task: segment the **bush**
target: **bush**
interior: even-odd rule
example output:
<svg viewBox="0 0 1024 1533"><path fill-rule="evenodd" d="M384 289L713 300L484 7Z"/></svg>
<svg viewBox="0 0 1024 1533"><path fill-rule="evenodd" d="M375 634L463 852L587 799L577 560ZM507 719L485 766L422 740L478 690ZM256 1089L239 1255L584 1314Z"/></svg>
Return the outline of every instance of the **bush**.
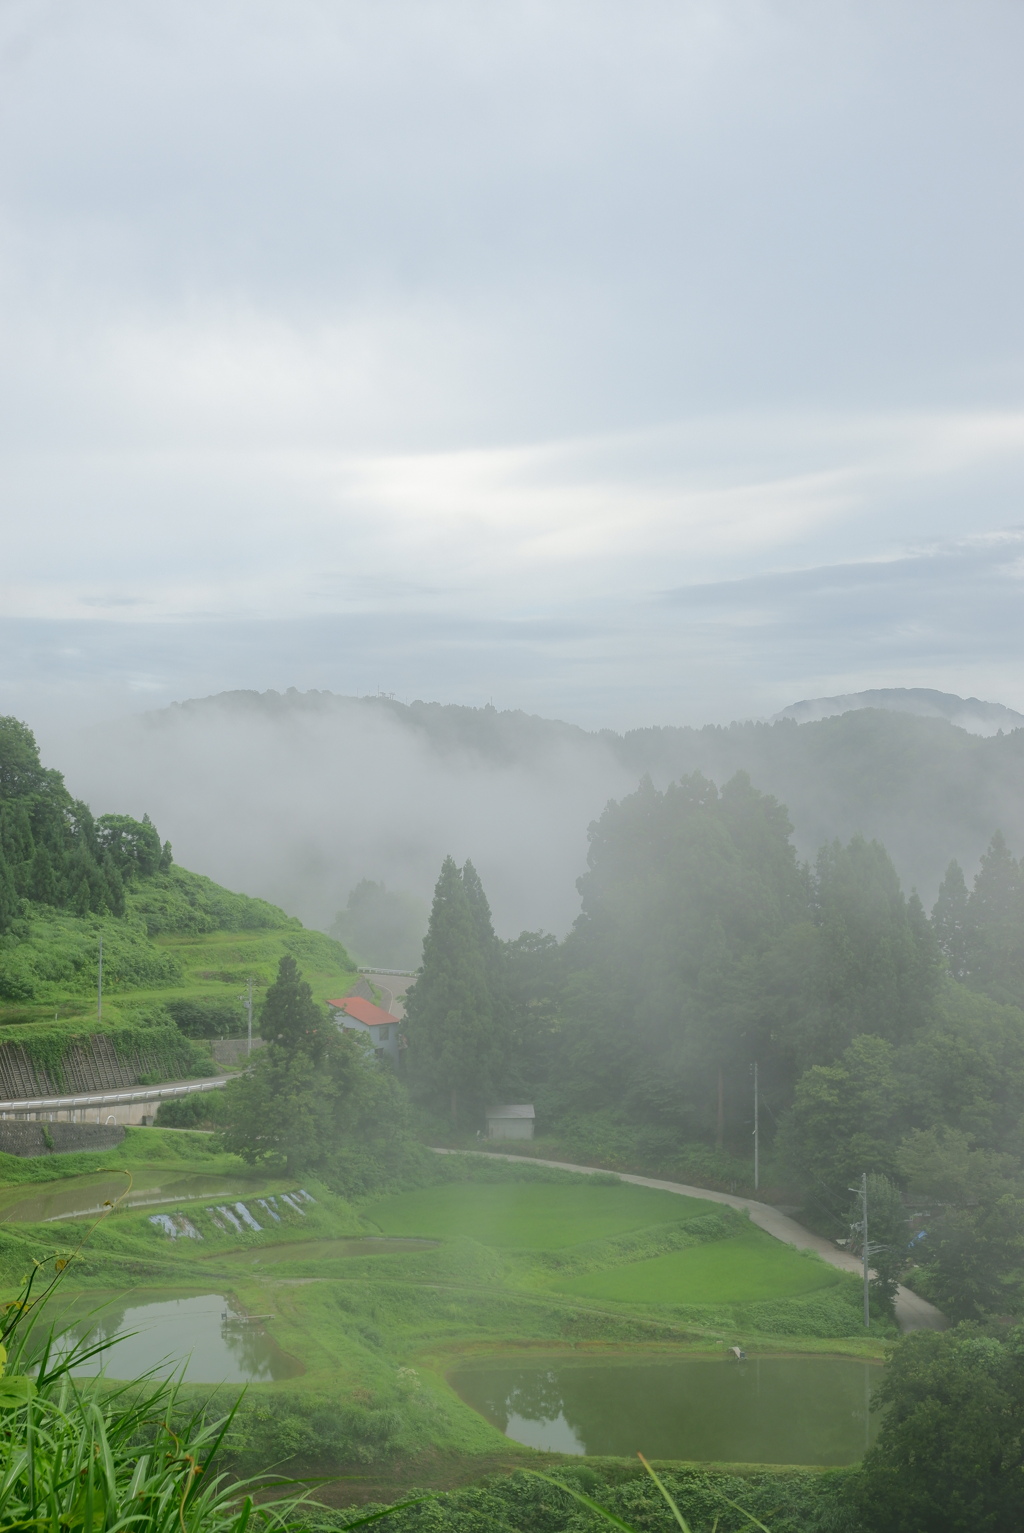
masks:
<svg viewBox="0 0 1024 1533"><path fill-rule="evenodd" d="M239 1036L244 1032L243 1012L240 1004L215 998L200 997L196 998L173 998L164 1003L165 1010L185 1037L206 1039Z"/></svg>
<svg viewBox="0 0 1024 1533"><path fill-rule="evenodd" d="M177 1129L216 1129L225 1122L223 1095L220 1090L203 1092L194 1092L182 1097L169 1099L161 1102L158 1108L155 1121L157 1127Z"/></svg>

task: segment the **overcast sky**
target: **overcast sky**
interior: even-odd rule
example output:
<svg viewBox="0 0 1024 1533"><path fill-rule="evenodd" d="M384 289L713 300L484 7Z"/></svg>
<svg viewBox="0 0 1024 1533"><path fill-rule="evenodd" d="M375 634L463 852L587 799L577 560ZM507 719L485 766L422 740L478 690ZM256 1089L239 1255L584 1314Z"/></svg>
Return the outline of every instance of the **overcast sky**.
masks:
<svg viewBox="0 0 1024 1533"><path fill-rule="evenodd" d="M235 687L314 687L526 708L596 726L763 716L798 698L884 685L927 685L1024 706L1021 587L1024 576L1024 340L1021 311L1024 11L1019 1L505 0L88 0L6 0L0 9L0 708L39 723L54 712L114 714Z"/></svg>

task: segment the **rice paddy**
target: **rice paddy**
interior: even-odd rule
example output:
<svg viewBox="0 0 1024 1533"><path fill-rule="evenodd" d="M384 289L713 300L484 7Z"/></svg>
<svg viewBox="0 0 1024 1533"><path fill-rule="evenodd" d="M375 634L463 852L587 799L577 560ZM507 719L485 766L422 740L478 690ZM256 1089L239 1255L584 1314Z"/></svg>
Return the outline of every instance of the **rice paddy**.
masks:
<svg viewBox="0 0 1024 1533"><path fill-rule="evenodd" d="M384 1234L442 1239L462 1236L499 1249L558 1250L593 1240L605 1239L654 1225L682 1221L708 1213L708 1202L624 1183L597 1182L580 1176L575 1184L534 1182L454 1183L402 1193L373 1204L363 1212Z"/></svg>

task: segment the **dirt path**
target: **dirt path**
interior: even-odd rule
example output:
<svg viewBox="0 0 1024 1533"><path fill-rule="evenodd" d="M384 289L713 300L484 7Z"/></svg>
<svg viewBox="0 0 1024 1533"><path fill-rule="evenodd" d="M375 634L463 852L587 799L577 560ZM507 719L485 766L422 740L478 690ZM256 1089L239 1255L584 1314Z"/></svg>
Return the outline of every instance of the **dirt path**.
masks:
<svg viewBox="0 0 1024 1533"><path fill-rule="evenodd" d="M857 1258L841 1250L824 1237L814 1234L772 1206L758 1201L669 1181L615 1172L624 1182L724 1204L739 1210L747 1209L753 1223L776 1238L796 1248L813 1250L834 1267L861 1275L861 1263ZM924 1329L942 1330L946 1325L946 1319L937 1308L901 1285L895 1301L896 1318L902 1332ZM533 1164L585 1174L608 1174L607 1169L488 1151L460 1151L437 1149L440 1154L475 1153L512 1162Z"/></svg>

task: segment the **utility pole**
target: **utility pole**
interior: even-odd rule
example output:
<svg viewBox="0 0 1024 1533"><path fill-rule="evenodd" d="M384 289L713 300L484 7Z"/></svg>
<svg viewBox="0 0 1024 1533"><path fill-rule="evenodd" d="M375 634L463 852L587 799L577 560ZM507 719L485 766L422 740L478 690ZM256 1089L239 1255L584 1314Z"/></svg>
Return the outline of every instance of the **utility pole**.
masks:
<svg viewBox="0 0 1024 1533"><path fill-rule="evenodd" d="M859 1194L861 1206L862 1221L851 1225L851 1231L859 1232L862 1242L863 1300L864 1326L869 1329L870 1323L869 1288L870 1278L870 1259L872 1252L869 1242L867 1173L864 1172L859 1187L850 1187L849 1191ZM878 1245L873 1249L877 1252L888 1248L883 1245Z"/></svg>
<svg viewBox="0 0 1024 1533"><path fill-rule="evenodd" d="M862 1175L861 1191L862 1213L862 1253L864 1324L865 1328L869 1328L870 1323L869 1304L869 1259L867 1175L865 1171Z"/></svg>
<svg viewBox="0 0 1024 1533"><path fill-rule="evenodd" d="M99 939L98 972L97 1003L97 1017L100 1022L102 1019L102 995L103 973L103 951L102 934Z"/></svg>
<svg viewBox="0 0 1024 1533"><path fill-rule="evenodd" d="M754 1148L754 1181L755 1191L759 1190L759 1118L758 1085L758 1064L755 1060L753 1067L754 1079L754 1126L753 1130Z"/></svg>

